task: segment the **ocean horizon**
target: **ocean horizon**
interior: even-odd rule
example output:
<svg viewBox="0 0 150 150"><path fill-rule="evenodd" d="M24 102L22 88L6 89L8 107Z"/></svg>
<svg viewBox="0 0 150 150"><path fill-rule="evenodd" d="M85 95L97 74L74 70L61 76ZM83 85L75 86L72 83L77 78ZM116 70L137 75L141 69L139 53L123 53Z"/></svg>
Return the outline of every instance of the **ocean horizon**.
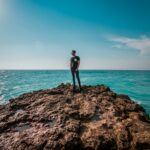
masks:
<svg viewBox="0 0 150 150"><path fill-rule="evenodd" d="M150 70L107 70L87 69L83 69L85 70L80 70L80 74L81 80L82 85L94 85L103 84L109 86L111 90L112 90L117 93L121 94L125 94L129 96L133 101L135 101L143 106L148 114L150 115L150 104L149 100L150 96ZM72 83L72 80L70 71L65 69L52 69L50 70L42 69L37 70L29 69L19 70L13 69L11 70L0 70L0 105L2 105L8 103L10 99L17 97L22 94L26 93L43 89L47 89L55 87L62 83Z"/></svg>

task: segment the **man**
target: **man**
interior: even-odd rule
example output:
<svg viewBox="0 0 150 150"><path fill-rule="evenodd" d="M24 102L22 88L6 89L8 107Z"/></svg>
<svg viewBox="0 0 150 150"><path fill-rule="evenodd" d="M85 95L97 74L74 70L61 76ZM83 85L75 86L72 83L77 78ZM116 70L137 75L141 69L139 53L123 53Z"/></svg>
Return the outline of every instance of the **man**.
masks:
<svg viewBox="0 0 150 150"><path fill-rule="evenodd" d="M79 89L81 92L81 86L79 74L80 59L80 57L78 56L76 56L76 51L74 50L72 50L72 56L70 62L70 67L72 75L73 83L73 92L75 92L76 88L75 79L75 75L76 77L79 85Z"/></svg>

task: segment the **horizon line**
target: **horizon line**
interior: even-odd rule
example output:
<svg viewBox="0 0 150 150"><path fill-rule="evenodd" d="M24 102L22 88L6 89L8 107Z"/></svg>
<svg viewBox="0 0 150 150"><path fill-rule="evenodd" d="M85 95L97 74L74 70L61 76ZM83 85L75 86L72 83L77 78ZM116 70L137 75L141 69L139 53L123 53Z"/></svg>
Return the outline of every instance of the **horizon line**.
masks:
<svg viewBox="0 0 150 150"><path fill-rule="evenodd" d="M106 71L104 70L108 71L106 70L111 71L150 71L150 69L79 69L79 71ZM0 71L49 71L47 70L52 71L68 71L71 69L0 69Z"/></svg>

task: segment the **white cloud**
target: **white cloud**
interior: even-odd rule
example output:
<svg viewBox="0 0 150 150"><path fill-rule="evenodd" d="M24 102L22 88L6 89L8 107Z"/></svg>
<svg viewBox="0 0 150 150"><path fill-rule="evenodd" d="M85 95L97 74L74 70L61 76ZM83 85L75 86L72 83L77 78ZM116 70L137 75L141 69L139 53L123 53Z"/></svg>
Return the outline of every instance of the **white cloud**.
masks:
<svg viewBox="0 0 150 150"><path fill-rule="evenodd" d="M118 48L118 49L122 48L122 45L120 44L116 44L111 46L114 48Z"/></svg>
<svg viewBox="0 0 150 150"><path fill-rule="evenodd" d="M113 36L110 38L108 39L116 43L118 44L113 45L113 47L120 48L122 47L120 46L125 46L131 48L131 49L135 49L139 50L141 54L145 54L150 53L150 38L144 35L143 35L138 38L120 37L122 36Z"/></svg>

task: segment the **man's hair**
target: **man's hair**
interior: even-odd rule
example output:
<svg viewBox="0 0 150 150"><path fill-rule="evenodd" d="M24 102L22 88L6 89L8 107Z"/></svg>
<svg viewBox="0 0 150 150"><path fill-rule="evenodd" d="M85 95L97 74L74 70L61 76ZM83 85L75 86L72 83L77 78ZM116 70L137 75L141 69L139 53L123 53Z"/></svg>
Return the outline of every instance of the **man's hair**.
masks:
<svg viewBox="0 0 150 150"><path fill-rule="evenodd" d="M73 52L75 55L76 51L77 50L72 50L72 54Z"/></svg>

